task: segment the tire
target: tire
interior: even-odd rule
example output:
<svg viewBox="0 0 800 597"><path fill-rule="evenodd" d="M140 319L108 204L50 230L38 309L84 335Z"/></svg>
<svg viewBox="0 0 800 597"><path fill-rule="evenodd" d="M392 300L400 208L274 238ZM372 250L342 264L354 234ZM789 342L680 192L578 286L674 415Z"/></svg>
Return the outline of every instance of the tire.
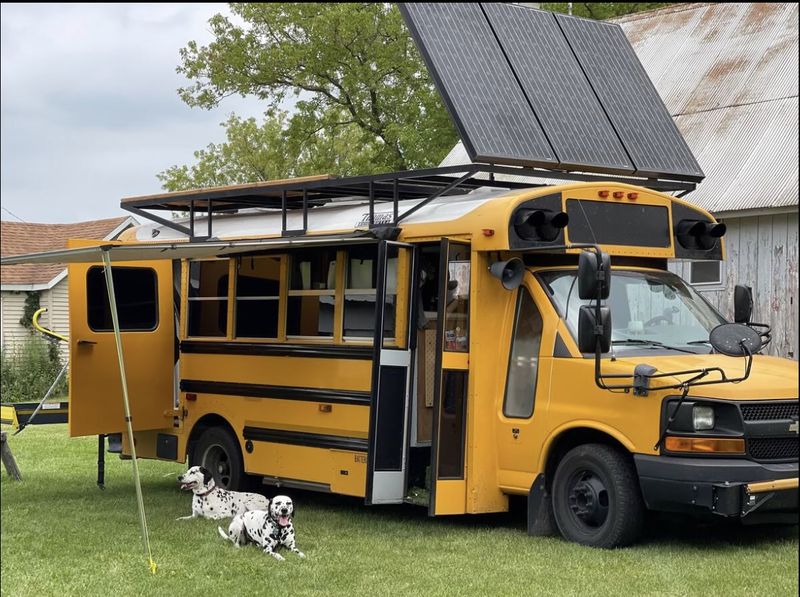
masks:
<svg viewBox="0 0 800 597"><path fill-rule="evenodd" d="M644 523L645 508L641 495L635 468L630 457L616 449L602 444L586 444L570 450L560 461L554 477L552 495L555 520L559 530L565 539L589 546L609 549L630 545L639 538Z"/></svg>
<svg viewBox="0 0 800 597"><path fill-rule="evenodd" d="M237 491L245 491L250 488L251 482L250 476L245 474L242 457L238 442L231 432L222 427L210 427L203 432L194 444L190 454L190 466L201 466L205 468L211 473L216 485L225 489Z"/></svg>

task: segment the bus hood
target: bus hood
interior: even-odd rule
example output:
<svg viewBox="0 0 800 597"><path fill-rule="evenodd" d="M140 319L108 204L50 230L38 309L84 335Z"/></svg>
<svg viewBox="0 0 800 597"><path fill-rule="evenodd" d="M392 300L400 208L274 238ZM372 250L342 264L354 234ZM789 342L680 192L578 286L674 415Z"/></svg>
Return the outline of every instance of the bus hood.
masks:
<svg viewBox="0 0 800 597"><path fill-rule="evenodd" d="M689 391L692 396L698 396L739 400L752 400L786 398L798 399L798 361L770 356L756 355L753 359L752 367L749 378L739 383L724 383L696 386ZM657 368L659 373L703 368L718 367L725 371L728 378L737 378L743 375L746 362L745 358L730 357L718 354L694 355L682 355L658 356L649 357L645 355L618 359L613 372L623 372L623 368L632 370L636 365L645 363ZM655 379L652 386L655 390L660 383L673 383L677 381L669 382L672 378L664 378L663 382ZM612 373L612 369L604 359L602 371L606 373ZM719 379L719 374L711 372L705 380ZM687 379L688 375L680 378Z"/></svg>

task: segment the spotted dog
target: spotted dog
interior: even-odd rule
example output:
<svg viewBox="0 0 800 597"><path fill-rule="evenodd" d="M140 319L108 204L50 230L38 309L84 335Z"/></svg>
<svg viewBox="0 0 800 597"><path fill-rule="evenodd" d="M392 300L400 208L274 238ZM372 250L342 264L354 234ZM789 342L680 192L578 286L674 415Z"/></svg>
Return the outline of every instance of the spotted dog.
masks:
<svg viewBox="0 0 800 597"><path fill-rule="evenodd" d="M302 558L306 557L296 546L294 529L292 519L294 509L292 501L289 497L281 495L273 498L267 511L250 511L238 514L231 522L227 533L219 526L218 531L223 538L232 541L237 548L250 542L258 544L265 552L280 561L286 559L274 550L279 546L284 546Z"/></svg>
<svg viewBox="0 0 800 597"><path fill-rule="evenodd" d="M231 491L217 487L209 471L203 467L193 466L185 473L177 478L182 490L191 490L194 494L192 502L192 515L178 518L177 520L183 520L198 517L217 519L232 517L249 510L265 510L269 508L269 500L260 494Z"/></svg>

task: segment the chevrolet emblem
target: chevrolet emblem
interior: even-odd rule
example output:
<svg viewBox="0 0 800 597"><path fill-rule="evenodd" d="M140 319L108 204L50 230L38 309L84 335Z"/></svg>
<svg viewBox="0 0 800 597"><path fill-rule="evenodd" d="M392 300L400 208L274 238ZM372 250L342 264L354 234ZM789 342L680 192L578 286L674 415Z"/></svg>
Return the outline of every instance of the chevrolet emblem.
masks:
<svg viewBox="0 0 800 597"><path fill-rule="evenodd" d="M788 430L790 432L794 432L800 434L800 424L797 422L799 421L795 421L789 425Z"/></svg>

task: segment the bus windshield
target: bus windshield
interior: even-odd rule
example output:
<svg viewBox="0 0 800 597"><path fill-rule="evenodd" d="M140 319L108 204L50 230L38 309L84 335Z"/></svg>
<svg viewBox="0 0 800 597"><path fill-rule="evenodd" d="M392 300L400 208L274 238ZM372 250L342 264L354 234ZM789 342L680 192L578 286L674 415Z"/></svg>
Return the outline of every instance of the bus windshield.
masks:
<svg viewBox="0 0 800 597"><path fill-rule="evenodd" d="M647 349L696 353L708 353L711 349L708 343L709 333L716 326L727 322L690 285L673 273L664 271L628 271L612 270L611 294L606 304L611 310L613 351L623 351ZM578 299L577 273L574 269L539 273L540 277L573 335L577 338L579 307L592 301Z"/></svg>

